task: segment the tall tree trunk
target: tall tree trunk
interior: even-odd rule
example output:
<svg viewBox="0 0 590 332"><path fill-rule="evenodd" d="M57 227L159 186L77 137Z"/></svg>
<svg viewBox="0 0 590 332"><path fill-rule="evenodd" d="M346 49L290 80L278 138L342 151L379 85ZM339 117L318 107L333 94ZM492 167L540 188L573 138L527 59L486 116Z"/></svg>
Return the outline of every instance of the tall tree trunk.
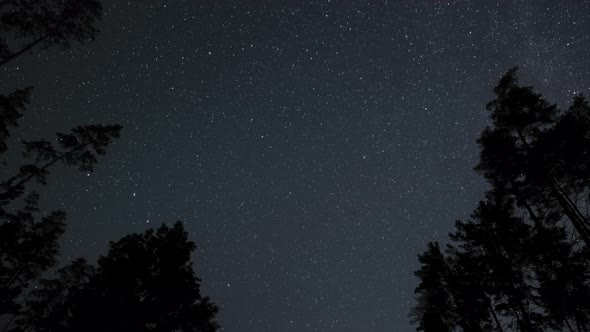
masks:
<svg viewBox="0 0 590 332"><path fill-rule="evenodd" d="M547 183L552 194L562 208L564 212L570 220L573 225L586 245L590 247L590 230L588 220L583 216L579 210L561 189L561 188L549 171L543 169L543 171L547 177ZM524 135L521 130L516 130L518 137L528 153L532 150Z"/></svg>
<svg viewBox="0 0 590 332"><path fill-rule="evenodd" d="M551 177L549 180L549 185L554 198L556 198L563 210L566 215L580 236L587 246L590 246L590 231L588 228L587 223L588 223L578 210L564 194L557 185Z"/></svg>

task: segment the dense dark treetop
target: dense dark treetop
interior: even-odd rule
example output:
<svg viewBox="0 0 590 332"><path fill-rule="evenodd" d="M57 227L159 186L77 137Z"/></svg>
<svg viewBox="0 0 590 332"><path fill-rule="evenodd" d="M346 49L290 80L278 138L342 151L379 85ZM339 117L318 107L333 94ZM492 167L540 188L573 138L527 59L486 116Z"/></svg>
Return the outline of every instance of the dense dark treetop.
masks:
<svg viewBox="0 0 590 332"><path fill-rule="evenodd" d="M200 295L200 280L195 276L191 259L191 255L196 248L195 244L187 239L187 235L181 223L178 222L171 227L163 225L156 230L150 229L141 234L132 234L110 243L108 254L100 257L96 268L79 259L60 269L56 279L42 280L29 298L24 316L17 323L17 331L26 330L34 326L36 331L58 332L91 331L174 331L215 332L220 327L213 317L219 309L206 297Z"/></svg>
<svg viewBox="0 0 590 332"><path fill-rule="evenodd" d="M418 300L410 313L411 321L419 331L588 331L590 327L590 248L590 215L587 210L590 203L590 185L587 174L590 154L590 106L582 95L575 96L571 107L564 111L546 101L542 95L531 88L519 85L516 67L504 75L494 90L496 97L488 106L493 123L484 130L478 142L481 148L480 161L476 168L489 182L492 187L467 221L457 220L444 256L437 242L429 243L426 252L418 256L422 267L414 274L421 280L415 291Z"/></svg>

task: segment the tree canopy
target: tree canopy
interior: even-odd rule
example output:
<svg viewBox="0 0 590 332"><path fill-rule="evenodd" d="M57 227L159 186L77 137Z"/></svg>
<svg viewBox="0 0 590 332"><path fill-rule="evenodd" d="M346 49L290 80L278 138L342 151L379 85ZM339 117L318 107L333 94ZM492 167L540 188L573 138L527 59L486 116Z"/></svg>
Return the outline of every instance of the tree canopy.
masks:
<svg viewBox="0 0 590 332"><path fill-rule="evenodd" d="M513 68L504 75L494 90L496 98L487 105L493 125L483 131L478 141L481 150L479 163L475 169L486 178L492 187L474 211L469 220L456 222L445 251L441 251L438 243L430 243L425 253L418 257L422 266L416 274L420 281L416 290L417 302L410 315L418 331L590 331L590 263L588 209L590 188L588 180L590 149L590 108L584 96L575 96L571 107L564 112L530 87L518 85L517 69Z"/></svg>
<svg viewBox="0 0 590 332"><path fill-rule="evenodd" d="M9 145L11 134L17 128L32 97L32 87L25 87L0 97L0 155L3 159L4 174L12 174L0 180L0 319L2 331L215 331L220 327L214 319L218 309L209 299L200 295L200 281L194 273L191 258L196 246L188 237L181 223L123 237L120 241L111 242L109 253L99 259L96 267L80 258L55 270L59 254L59 241L66 228L66 212L61 210L42 212L39 202L42 196L35 189L47 184L53 167L58 163L85 172L92 172L96 164L120 135L122 129L120 125L91 124L77 126L66 132L56 132L56 139L21 140L23 160L14 160L15 153L8 153L9 149L19 149L17 144ZM0 68L20 56L34 50L55 47L69 48L72 41L82 42L93 39L98 30L95 25L103 10L99 0L0 0Z"/></svg>
<svg viewBox="0 0 590 332"><path fill-rule="evenodd" d="M156 230L150 229L141 234L130 234L115 242L111 242L108 254L98 259L98 265L95 269L82 260L78 260L60 270L57 279L43 280L27 304L28 311L17 325L16 331L25 331L33 327L37 331L192 331L204 332L215 331L219 328L215 318L218 308L207 298L200 295L200 281L194 273L191 257L196 247L194 243L190 241L181 223L177 223L171 227L163 225Z"/></svg>

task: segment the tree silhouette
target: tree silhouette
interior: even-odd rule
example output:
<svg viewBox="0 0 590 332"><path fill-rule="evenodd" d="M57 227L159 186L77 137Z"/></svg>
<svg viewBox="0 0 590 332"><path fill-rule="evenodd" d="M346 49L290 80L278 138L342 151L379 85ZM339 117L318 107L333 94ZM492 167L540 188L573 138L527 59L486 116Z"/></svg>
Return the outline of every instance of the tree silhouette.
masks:
<svg viewBox="0 0 590 332"><path fill-rule="evenodd" d="M526 224L523 219L515 216L511 199L506 197L505 192L489 192L486 201L481 201L472 216L472 220L466 222L456 221L456 232L449 235L451 240L458 245L450 245L448 251L456 262L455 271L462 271L457 276L461 282L471 281L477 281L477 291L471 291L472 294L478 292L486 294L482 301L486 302L486 310L499 321L499 316L513 316L520 331L535 331L537 324L528 305L531 301L531 290L527 281L531 276L529 272L528 249L527 245L531 232L530 225ZM466 306L464 310L473 310Z"/></svg>
<svg viewBox="0 0 590 332"><path fill-rule="evenodd" d="M75 127L69 134L57 133L58 147L44 139L33 141L24 141L24 156L34 156L36 162L22 165L14 176L0 183L0 204L0 208L24 194L26 184L32 180L40 184L46 184L46 180L50 167L59 162L69 166L74 166L85 172L91 172L98 160L98 156L105 155L107 147L111 144L114 139L119 137L122 126L118 125L89 125Z"/></svg>
<svg viewBox="0 0 590 332"><path fill-rule="evenodd" d="M6 142L10 135L10 127L14 128L19 126L18 120L21 118L26 105L29 103L32 90L33 88L29 87L24 89L19 89L7 96L0 95L0 154L5 153L8 147Z"/></svg>
<svg viewBox="0 0 590 332"><path fill-rule="evenodd" d="M44 49L56 46L66 48L70 46L71 41L83 42L94 38L98 30L95 26L96 21L100 19L102 12L101 2L97 0L2 0L0 4L0 27L4 33L0 42L0 67L38 46Z"/></svg>
<svg viewBox="0 0 590 332"><path fill-rule="evenodd" d="M583 96L575 96L571 107L564 112L549 103L531 88L518 85L515 68L504 75L495 89L496 99L486 105L494 124L484 130L478 142L481 148L480 162L476 168L493 186L467 221L457 221L444 255L436 245L429 244L425 253L418 257L423 266L415 275L421 280L416 290L417 302L411 314L413 323L418 323L417 330L452 331L590 331L590 254L588 238L587 206L589 202L590 128L590 108Z"/></svg>
<svg viewBox="0 0 590 332"><path fill-rule="evenodd" d="M0 228L0 314L15 313L19 310L19 305L16 301L32 280L36 279L46 270L55 264L59 246L58 240L65 230L65 214L61 211L53 212L39 221L35 221L33 213L38 211L35 194L31 194L27 199L26 207L17 213L17 217L8 222L3 218Z"/></svg>
<svg viewBox="0 0 590 332"><path fill-rule="evenodd" d="M418 256L423 267L415 274L421 280L416 290L417 302L411 313L412 323L418 323L417 331L557 331L567 328L572 331L587 331L590 320L588 297L590 293L590 256L587 248L578 246L570 241L565 226L536 224L516 215L514 201L501 192L490 192L474 212L470 221L456 221L455 232L450 234L451 243L447 246L446 255L442 254L437 244L429 244L425 253Z"/></svg>
<svg viewBox="0 0 590 332"><path fill-rule="evenodd" d="M173 227L163 225L156 230L150 229L142 234L130 234L115 242L111 242L108 254L99 258L96 270L79 261L61 270L59 279L44 281L41 288L34 293L33 301L26 307L31 308L23 320L18 323L20 330L25 331L34 324L36 331L192 331L206 332L219 330L215 318L218 308L206 297L200 295L200 281L195 275L192 265L191 256L196 247L193 241L189 241L181 223L177 222Z"/></svg>
<svg viewBox="0 0 590 332"><path fill-rule="evenodd" d="M452 326L456 326L456 309L452 300L451 295L448 289L448 279L450 270L437 242L432 242L428 244L426 252L419 256L419 260L422 265L421 269L415 272L415 275L420 278L420 283L414 292L418 295L417 304L413 309L410 315L412 323L418 323L417 331L433 332L436 331L444 332L453 330Z"/></svg>
<svg viewBox="0 0 590 332"><path fill-rule="evenodd" d="M572 107L566 112L561 112L556 105L549 104L541 94L534 92L532 88L519 86L516 74L518 68L514 68L504 75L494 90L497 98L487 105L494 126L486 128L478 141L481 147L480 162L476 169L495 187L502 187L514 197L518 205L526 209L532 217L540 218L547 222L555 222L555 218L565 215L586 245L590 245L590 225L587 214L582 213L579 204L588 204L590 165L590 109L584 98L580 96L575 97Z"/></svg>
<svg viewBox="0 0 590 332"><path fill-rule="evenodd" d="M120 136L121 125L86 125L76 127L66 133L58 132L55 140L23 141L25 162L17 163L4 161L1 166L14 168L19 165L13 175L0 180L0 317L5 324L1 331L25 332L37 331L217 331L219 326L214 319L218 309L209 299L200 295L200 282L192 268L191 256L196 247L188 238L180 222L171 227L163 226L156 230L151 229L142 234L133 234L111 243L108 255L99 258L96 268L79 259L57 270L54 278L40 279L56 263L59 250L58 240L65 230L65 215L64 211L42 212L39 208L40 194L30 189L33 184L46 185L52 166L59 163L90 173L115 139ZM95 24L103 12L99 0L0 0L0 67L37 47L43 49L54 47L68 48L71 41L83 42L94 38L97 31ZM19 126L19 122L31 97L32 87L27 87L6 95L0 95L0 155L6 156L11 131Z"/></svg>
<svg viewBox="0 0 590 332"><path fill-rule="evenodd" d="M16 300L31 281L39 277L42 273L55 264L59 248L58 241L65 230L65 211L54 211L38 220L39 209L38 205L39 194L33 191L26 194L27 185L33 180L41 184L45 184L51 166L59 162L69 166L74 166L85 172L92 171L98 157L105 154L107 148L120 133L121 127L117 125L113 126L92 125L76 127L69 134L57 133L58 141L57 147L49 141L43 140L24 142L26 155L34 155L34 163L24 163L14 176L0 182L0 296L0 314L15 313L19 309Z"/></svg>
<svg viewBox="0 0 590 332"><path fill-rule="evenodd" d="M58 241L65 229L65 211L39 211L40 194L30 189L33 183L45 184L51 168L56 162L75 167L90 173L100 156L104 155L111 142L119 137L121 126L88 125L76 127L68 133L58 133L55 143L42 139L34 141L23 141L25 157L35 157L19 162L3 159L4 174L9 174L9 169L16 169L13 175L0 180L0 315L12 315L6 328L14 321L22 308L22 297L31 284L56 263L59 248ZM6 65L10 61L38 46L43 49L55 46L67 48L72 40L82 41L93 38L97 30L94 25L101 12L100 2L96 0L1 0L0 5L0 66ZM32 87L27 87L6 95L0 95L0 155L6 156L11 131L19 126L19 122L31 97Z"/></svg>
<svg viewBox="0 0 590 332"><path fill-rule="evenodd" d="M43 49L54 47L69 48L72 41L82 42L94 39L98 30L95 25L102 15L102 6L100 0L0 0L0 67L22 55L32 51L37 47ZM18 127L18 122L31 98L32 87L25 87L7 95L0 95L0 153L7 151L6 140L10 136L9 127Z"/></svg>
<svg viewBox="0 0 590 332"><path fill-rule="evenodd" d="M68 303L68 299L78 296L88 284L90 279L95 273L95 268L87 264L85 260L80 258L61 268L57 272L57 278L53 279L41 279L27 297L24 308L19 316L13 316L16 321L11 331L36 331L40 332L63 331L67 328L67 321L70 316L70 309Z"/></svg>
<svg viewBox="0 0 590 332"><path fill-rule="evenodd" d="M574 249L571 245L563 228L551 228L547 227L536 232L534 247L544 251L540 256L537 252L535 256L536 261L533 267L536 274L538 296L537 300L540 306L545 309L545 320L548 327L557 330L566 329L587 332L590 327L590 278L590 270L589 266L590 258L590 251L586 248Z"/></svg>

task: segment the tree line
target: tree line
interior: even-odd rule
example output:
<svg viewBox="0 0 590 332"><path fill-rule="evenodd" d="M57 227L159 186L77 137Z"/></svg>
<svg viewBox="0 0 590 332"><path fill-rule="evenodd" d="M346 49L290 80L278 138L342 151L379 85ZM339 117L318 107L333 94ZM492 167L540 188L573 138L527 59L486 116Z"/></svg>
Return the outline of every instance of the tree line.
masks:
<svg viewBox="0 0 590 332"><path fill-rule="evenodd" d="M416 289L416 303L409 316L417 331L590 331L590 105L582 95L575 95L569 109L563 110L549 102L531 87L520 85L515 67L504 75L494 89L495 97L487 106L492 124L484 129L478 141L480 152L480 162L474 169L489 182L491 188L473 212L470 220L457 220L444 249L437 241L429 243L425 252L419 255L420 268L415 274L420 281Z"/></svg>
<svg viewBox="0 0 590 332"><path fill-rule="evenodd" d="M39 204L41 196L33 187L47 184L52 167L60 164L90 173L112 143L121 136L122 125L89 124L77 126L66 132L57 132L55 139L21 140L23 159L18 161L7 157L9 150L19 148L18 144L10 147L11 135L17 128L32 97L33 87L17 87L14 91L0 96L0 152L2 172L6 176L0 180L0 331L22 332L27 331L216 331L220 328L214 317L219 309L211 300L200 293L200 280L194 273L191 256L196 247L189 238L181 222L148 230L140 234L130 234L117 241L110 242L108 254L99 257L96 265L90 264L83 258L78 258L58 268L59 241L66 228L66 212L61 210L41 211ZM96 25L102 14L102 6L99 0L0 0L0 69L11 64L13 60L37 50L53 48L70 48L73 41L83 43L94 39L98 31Z"/></svg>

